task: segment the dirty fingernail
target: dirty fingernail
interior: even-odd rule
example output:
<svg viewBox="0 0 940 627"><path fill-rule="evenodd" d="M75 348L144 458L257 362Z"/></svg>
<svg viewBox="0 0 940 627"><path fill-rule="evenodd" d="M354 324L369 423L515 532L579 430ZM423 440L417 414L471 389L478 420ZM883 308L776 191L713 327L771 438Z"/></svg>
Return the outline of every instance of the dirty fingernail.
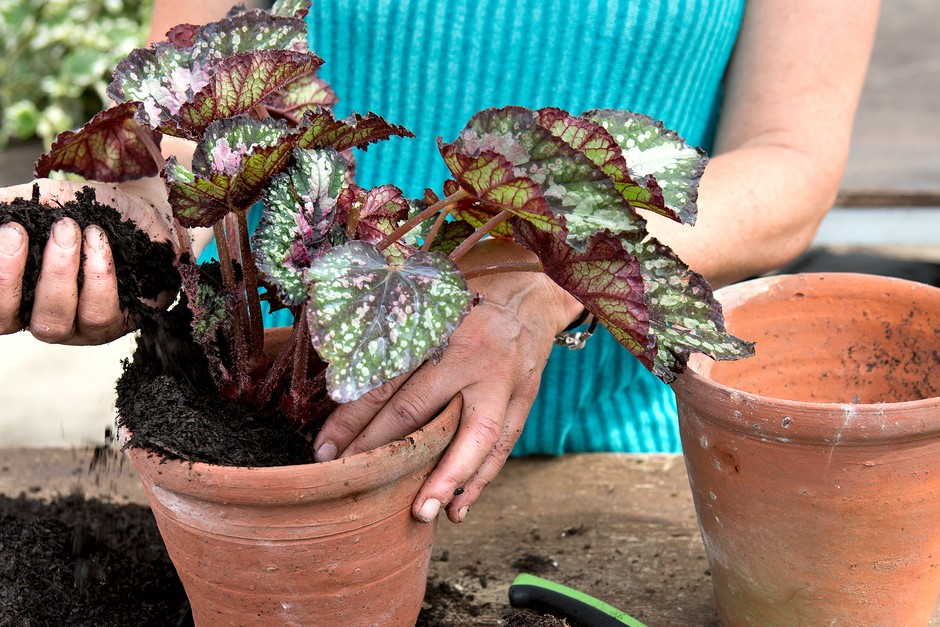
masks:
<svg viewBox="0 0 940 627"><path fill-rule="evenodd" d="M74 247L77 242L77 228L75 224L70 221L64 220L59 220L52 226L52 235L55 242L59 247L67 249Z"/></svg>
<svg viewBox="0 0 940 627"><path fill-rule="evenodd" d="M463 522L467 515L469 511L469 506L463 506L458 510L457 515L458 522Z"/></svg>
<svg viewBox="0 0 940 627"><path fill-rule="evenodd" d="M0 225L0 252L7 255L15 255L22 247L24 238L22 232L15 226L9 224Z"/></svg>
<svg viewBox="0 0 940 627"><path fill-rule="evenodd" d="M316 451L314 457L317 462L322 462L331 461L336 458L338 451L336 446L333 442L327 441L320 445L320 446Z"/></svg>
<svg viewBox="0 0 940 627"><path fill-rule="evenodd" d="M417 518L422 522L428 523L433 521L437 516L443 503L438 500L433 498L429 498L421 506L417 514Z"/></svg>
<svg viewBox="0 0 940 627"><path fill-rule="evenodd" d="M98 227L93 225L86 228L84 235L84 244L97 252L101 252L104 248L105 238L103 231Z"/></svg>

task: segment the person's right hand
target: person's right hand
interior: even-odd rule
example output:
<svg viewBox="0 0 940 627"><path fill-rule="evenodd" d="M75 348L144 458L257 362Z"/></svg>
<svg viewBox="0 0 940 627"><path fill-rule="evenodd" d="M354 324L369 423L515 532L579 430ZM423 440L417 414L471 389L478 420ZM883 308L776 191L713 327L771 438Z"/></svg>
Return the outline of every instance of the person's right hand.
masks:
<svg viewBox="0 0 940 627"><path fill-rule="evenodd" d="M29 331L39 340L50 343L81 345L106 343L132 330L127 318L118 305L117 282L110 248L105 233L94 224L81 231L75 221L64 217L55 223L44 249L43 260L29 323ZM169 241L179 253L178 240L163 182L158 177L115 185L40 179L40 203L52 205L70 200L83 186L95 187L98 202L112 206L123 216L132 220L155 241ZM16 332L24 328L19 316L28 247L27 233L20 224L8 223L0 227L0 335ZM0 202L9 202L18 197L31 199L33 183L0 188ZM79 266L85 277L80 291L78 286Z"/></svg>

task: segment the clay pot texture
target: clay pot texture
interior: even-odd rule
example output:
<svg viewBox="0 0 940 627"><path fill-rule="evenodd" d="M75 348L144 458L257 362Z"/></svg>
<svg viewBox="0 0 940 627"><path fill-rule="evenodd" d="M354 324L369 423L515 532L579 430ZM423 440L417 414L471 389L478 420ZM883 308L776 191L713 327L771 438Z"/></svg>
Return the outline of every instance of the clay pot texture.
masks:
<svg viewBox="0 0 940 627"><path fill-rule="evenodd" d="M897 279L849 274L817 274L764 278L718 290L731 334L756 342L756 357L718 364L700 355L690 360L690 369L675 382L684 454L699 522L710 565L722 625L926 625L940 594L940 397L940 289Z"/></svg>
<svg viewBox="0 0 940 627"><path fill-rule="evenodd" d="M167 460L137 448L126 451L140 473L152 509L168 551L186 591L197 626L290 625L413 625L421 609L436 523L420 524L411 517L412 500L451 440L459 422L462 403L459 395L429 424L405 438L369 452L329 462L294 466L256 468L232 467Z"/></svg>

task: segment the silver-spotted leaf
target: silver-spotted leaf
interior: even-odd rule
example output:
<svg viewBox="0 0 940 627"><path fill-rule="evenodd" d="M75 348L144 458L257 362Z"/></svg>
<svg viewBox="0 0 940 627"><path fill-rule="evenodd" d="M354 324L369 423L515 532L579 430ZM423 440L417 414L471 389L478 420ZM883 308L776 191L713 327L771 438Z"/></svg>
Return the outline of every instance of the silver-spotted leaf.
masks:
<svg viewBox="0 0 940 627"><path fill-rule="evenodd" d="M629 204L635 208L646 209L678 221L678 215L666 206L660 189L650 181L644 186L632 179L622 150L613 137L599 124L589 119L572 115L558 108L539 109L540 123L554 135L588 158L606 173L613 181L615 186Z"/></svg>
<svg viewBox="0 0 940 627"><path fill-rule="evenodd" d="M309 291L303 275L312 262L329 243L328 237L335 222L338 199L344 188L347 163L333 150L306 150L294 149L292 162L288 169L276 176L264 190L263 199L264 209L261 221L253 237L252 246L258 268L277 288L282 302L287 305L299 305L307 300Z"/></svg>
<svg viewBox="0 0 940 627"><path fill-rule="evenodd" d="M210 226L231 210L245 209L259 198L263 187L269 178L286 167L291 155L291 143L286 123L272 119L254 120L248 116L239 116L214 122L208 127L193 156L193 172L189 172L174 160L172 167L168 166L164 174L168 184L170 201L176 216L184 226Z"/></svg>
<svg viewBox="0 0 940 627"><path fill-rule="evenodd" d="M465 281L453 262L441 254L419 252L400 264L391 264L375 246L361 241L352 241L345 245L334 248L313 262L307 274L310 285L308 320L314 345L323 359L329 363L326 375L330 396L339 403L352 401L396 376L413 371L426 360L440 353L453 331L470 310L473 299Z"/></svg>
<svg viewBox="0 0 940 627"><path fill-rule="evenodd" d="M492 154L497 154L511 166L513 178L526 178L539 187L542 198L555 216L564 216L569 233L567 241L576 249L583 250L592 235L605 230L624 233L645 231L645 221L624 198L609 175L589 158L542 126L538 112L518 107L507 107L500 109L487 109L474 116L453 144L440 146L446 163L462 186L473 194L475 185L467 181L465 173L471 164L478 169L486 166L503 168L503 163L490 163ZM473 161L482 156L485 162Z"/></svg>
<svg viewBox="0 0 940 627"><path fill-rule="evenodd" d="M580 116L598 123L609 132L621 148L629 170L634 179L655 194L661 194L665 206L675 212L682 223L694 224L697 211L698 185L708 160L704 152L699 148L690 146L674 131L667 129L659 122L648 116L621 110L604 109L588 111Z"/></svg>
<svg viewBox="0 0 940 627"><path fill-rule="evenodd" d="M753 355L753 344L730 335L725 329L720 304L714 299L711 288L703 277L692 271L668 248L653 238L643 242L628 242L627 249L638 259L643 275L645 298L649 313L650 334L656 338L657 351L652 371L665 382L671 382L679 372L683 371L691 353L703 353L716 360L735 360Z"/></svg>
<svg viewBox="0 0 940 627"><path fill-rule="evenodd" d="M270 10L273 14L281 16L290 17L303 18L308 12L311 4L311 0L275 0Z"/></svg>
<svg viewBox="0 0 940 627"><path fill-rule="evenodd" d="M622 240L608 232L597 233L591 237L584 251L577 251L563 241L520 221L515 226L516 239L538 255L545 272L550 278L575 297L605 326L610 333L648 368L653 368L656 351L649 336L650 328L649 315L644 297L644 281L638 261L625 247Z"/></svg>
<svg viewBox="0 0 940 627"><path fill-rule="evenodd" d="M36 178L45 178L53 171L62 171L80 175L89 180L116 183L158 174L163 164L156 162L146 143L158 148L162 134L138 122L142 107L141 102L129 102L102 111L76 132L66 131L59 135L48 153L41 155L34 168Z"/></svg>

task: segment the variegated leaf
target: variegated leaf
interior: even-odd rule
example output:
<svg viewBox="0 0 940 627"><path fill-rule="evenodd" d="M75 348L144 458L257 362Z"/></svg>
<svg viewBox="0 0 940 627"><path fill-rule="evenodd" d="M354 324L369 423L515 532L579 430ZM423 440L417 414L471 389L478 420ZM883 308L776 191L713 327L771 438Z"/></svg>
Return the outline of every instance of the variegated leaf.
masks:
<svg viewBox="0 0 940 627"><path fill-rule="evenodd" d="M473 188L465 180L464 172L471 167L505 169L505 165L494 161L491 155L497 154L511 166L511 178L530 180L541 192L541 197L555 216L564 216L569 233L567 241L576 249L583 250L591 236L606 229L615 232L630 233L645 232L645 222L624 198L610 177L593 161L542 126L538 112L518 107L508 107L501 109L487 109L475 115L453 144L441 146L447 165L464 187L473 192ZM510 180L508 173L502 173L505 179Z"/></svg>
<svg viewBox="0 0 940 627"><path fill-rule="evenodd" d="M591 237L584 251L579 252L564 242L527 224L520 222L515 225L515 234L518 241L537 254L547 275L564 289L577 298L607 328L610 333L648 368L652 370L656 352L654 343L649 336L650 328L649 316L644 298L644 282L639 264L620 239L608 232L598 233Z"/></svg>
<svg viewBox="0 0 940 627"><path fill-rule="evenodd" d="M574 116L560 109L554 108L539 109L540 123L554 135L592 161L612 179L617 189L628 203L635 208L646 209L678 221L678 215L672 210L666 207L661 192L657 186L644 187L632 179L622 150L615 140L602 126L591 120Z"/></svg>
<svg viewBox="0 0 940 627"><path fill-rule="evenodd" d="M116 183L158 174L163 164L156 162L147 145L148 139L155 148L160 145L161 133L142 125L138 120L142 106L141 102L128 102L100 112L77 132L65 131L59 135L48 153L41 155L35 166L34 172L37 178L45 178L53 171L62 171L80 175L89 180Z"/></svg>
<svg viewBox="0 0 940 627"><path fill-rule="evenodd" d="M270 10L272 14L283 16L301 18L305 17L310 8L311 0L275 0Z"/></svg>
<svg viewBox="0 0 940 627"><path fill-rule="evenodd" d="M256 263L263 274L277 287L282 301L288 305L299 305L306 301L309 292L304 277L305 270L329 243L328 237L336 219L337 201L344 187L347 163L334 150L317 151L294 149L293 160L288 169L274 178L265 189L263 197L264 209L261 222L252 240Z"/></svg>
<svg viewBox="0 0 940 627"><path fill-rule="evenodd" d="M287 166L292 151L286 123L269 119L257 121L245 115L214 122L208 128L193 157L193 172L188 172L177 162L166 169L165 174L169 189L169 197L176 216L184 226L210 226L229 211L247 208L259 198L263 187L269 178Z"/></svg>
<svg viewBox="0 0 940 627"><path fill-rule="evenodd" d="M302 77L290 83L267 98L263 103L270 115L282 118L295 125L300 124L304 116L308 111L315 112L321 108L326 109L332 107L338 100L334 91L325 81L312 74Z"/></svg>
<svg viewBox="0 0 940 627"><path fill-rule="evenodd" d="M655 193L661 193L665 206L674 211L683 223L694 224L697 210L698 185L708 160L704 152L700 148L689 146L676 132L667 129L659 122L648 116L627 111L606 109L589 111L581 116L597 123L606 129L621 148L631 175L640 183Z"/></svg>
<svg viewBox="0 0 940 627"><path fill-rule="evenodd" d="M392 124L373 113L368 113L365 117L353 112L346 120L337 120L329 110L320 110L306 113L300 127L305 129L298 142L300 148L320 148L329 147L341 152L354 147L365 149L371 144L394 136L413 137L412 133L403 127Z"/></svg>
<svg viewBox="0 0 940 627"><path fill-rule="evenodd" d="M380 242L408 218L410 205L400 189L392 185L384 185L367 190L357 188L358 192L353 200L359 213L357 233L357 239L376 244ZM386 255L399 262L414 253L416 249L401 241L396 241L386 249Z"/></svg>
<svg viewBox="0 0 940 627"><path fill-rule="evenodd" d="M440 254L419 252L401 264L390 264L384 255L372 245L361 241L354 241L332 249L314 262L307 274L310 285L309 325L315 348L323 359L328 362L327 379L330 396L339 403L352 401L396 376L413 371L426 360L440 353L454 330L471 308L473 296L453 262Z"/></svg>
<svg viewBox="0 0 940 627"><path fill-rule="evenodd" d="M642 269L646 303L649 310L650 333L657 340L657 351L652 372L667 383L674 380L676 373L682 372L691 353L703 353L716 360L735 360L753 355L753 344L734 337L725 331L720 304L714 299L711 288L703 277L692 271L669 249L654 239L626 244L629 252L636 257Z"/></svg>

